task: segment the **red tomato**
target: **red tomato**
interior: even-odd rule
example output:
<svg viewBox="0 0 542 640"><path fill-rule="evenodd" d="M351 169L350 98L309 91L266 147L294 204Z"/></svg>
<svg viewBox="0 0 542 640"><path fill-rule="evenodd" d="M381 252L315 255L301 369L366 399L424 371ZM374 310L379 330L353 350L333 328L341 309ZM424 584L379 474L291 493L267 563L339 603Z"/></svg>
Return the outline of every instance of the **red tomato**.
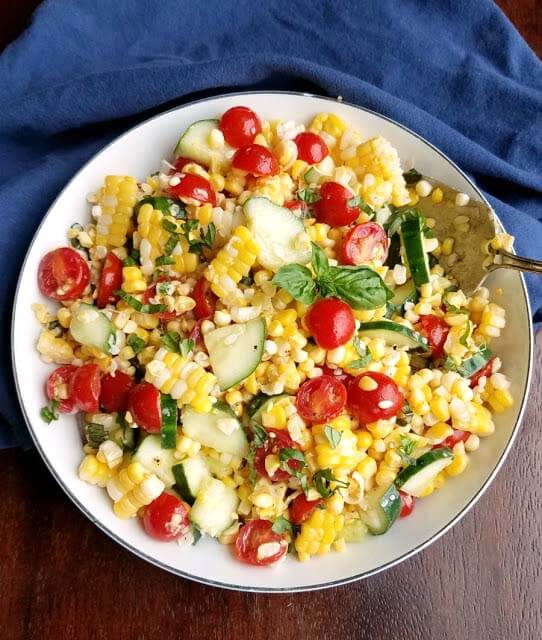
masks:
<svg viewBox="0 0 542 640"><path fill-rule="evenodd" d="M207 319L212 317L215 310L217 299L216 295L210 290L210 282L202 276L196 283L193 290L192 295L196 303L193 311L197 319Z"/></svg>
<svg viewBox="0 0 542 640"><path fill-rule="evenodd" d="M40 262L38 270L38 282L40 290L44 295L58 301L74 300L81 296L90 281L90 270L88 265L79 253L70 247L61 247L46 254Z"/></svg>
<svg viewBox="0 0 542 640"><path fill-rule="evenodd" d="M432 357L437 358L443 354L445 344L450 328L444 320L434 315L426 315L424 316L420 316L419 323L421 327L420 331L428 340L431 349Z"/></svg>
<svg viewBox="0 0 542 640"><path fill-rule="evenodd" d="M324 375L328 375L334 377L347 387L350 382L353 378L352 376L342 371L338 373L339 369L332 369L326 365L323 365L322 369Z"/></svg>
<svg viewBox="0 0 542 640"><path fill-rule="evenodd" d="M59 400L58 410L62 413L71 413L74 409L74 401L70 392L71 380L78 367L71 365L64 365L54 370L49 376L46 383L46 395L49 400ZM62 398L61 395L67 395L67 398Z"/></svg>
<svg viewBox="0 0 542 640"><path fill-rule="evenodd" d="M389 244L389 240L387 234L379 224L370 221L354 226L344 237L342 243L340 260L342 264L351 265L357 265L366 264L378 258L383 264L387 257Z"/></svg>
<svg viewBox="0 0 542 640"><path fill-rule="evenodd" d="M194 344L195 345L201 348L205 348L201 327L203 320L197 320L189 334L189 339L193 340Z"/></svg>
<svg viewBox="0 0 542 640"><path fill-rule="evenodd" d="M270 476L265 467L265 459L269 454L279 455L281 449L298 447L290 437L286 431L269 428L267 432L269 436L264 446L258 448L255 453L254 462L254 467L259 474L273 482L279 482L288 480L291 475L286 469L279 468ZM287 465L294 470L299 469L299 462L294 460L290 460Z"/></svg>
<svg viewBox="0 0 542 640"><path fill-rule="evenodd" d="M304 217L308 211L308 204L301 200L292 200L285 203L284 206L292 211L296 212L300 217Z"/></svg>
<svg viewBox="0 0 542 640"><path fill-rule="evenodd" d="M347 405L352 414L361 422L365 424L392 417L397 415L403 406L403 396L394 380L385 374L374 372L365 372L353 380L348 387L348 398ZM365 390L360 387L361 380L371 378L376 385L374 389Z"/></svg>
<svg viewBox="0 0 542 640"><path fill-rule="evenodd" d="M414 497L401 491L400 492L401 506L400 517L406 517L410 515L414 509L415 501Z"/></svg>
<svg viewBox="0 0 542 640"><path fill-rule="evenodd" d="M106 257L101 273L98 286L97 301L97 306L103 308L110 302L117 302L118 296L113 296L113 292L120 289L122 284L122 275L123 263L113 252L109 252Z"/></svg>
<svg viewBox="0 0 542 640"><path fill-rule="evenodd" d="M323 375L318 377L307 380L301 385L297 394L296 403L297 409L302 418L310 422L321 423L337 416L342 412L345 406L347 397L347 391L345 385L340 382L335 376Z"/></svg>
<svg viewBox="0 0 542 640"><path fill-rule="evenodd" d="M237 150L232 160L232 167L245 171L257 177L275 175L279 173L279 164L277 159L271 151L262 145L255 144L251 144Z"/></svg>
<svg viewBox="0 0 542 640"><path fill-rule="evenodd" d="M70 395L73 400L75 409L85 412L94 413L98 411L99 407L99 399L101 387L100 374L100 370L97 364L89 363L78 367L71 378L70 387Z"/></svg>
<svg viewBox="0 0 542 640"><path fill-rule="evenodd" d="M311 306L307 313L305 318L307 327L313 336L318 345L325 349L333 349L348 342L353 337L355 330L355 319L351 308L344 302L340 300L332 298L326 298L318 301Z"/></svg>
<svg viewBox="0 0 542 640"><path fill-rule="evenodd" d="M116 371L115 374L105 374L102 378L101 383L100 404L106 412L123 411L127 409L128 403L128 395L135 382L133 378L127 374L121 371Z"/></svg>
<svg viewBox="0 0 542 640"><path fill-rule="evenodd" d="M131 389L128 395L128 408L135 422L142 428L150 433L156 433L160 432L162 419L161 414L160 392L151 384L147 382L140 382Z"/></svg>
<svg viewBox="0 0 542 640"><path fill-rule="evenodd" d="M310 164L316 164L323 160L329 153L328 147L322 138L317 134L310 132L303 132L298 134L294 140L297 147L298 154L297 158Z"/></svg>
<svg viewBox="0 0 542 640"><path fill-rule="evenodd" d="M194 160L188 158L182 157L178 157L174 162L174 164L175 170L171 170L170 173L181 172L182 172L185 165L190 164L199 164L194 162Z"/></svg>
<svg viewBox="0 0 542 640"><path fill-rule="evenodd" d="M356 196L347 188L336 182L325 182L320 189L320 199L314 204L315 215L318 220L333 226L343 226L351 224L359 216L360 210L358 206L350 206L347 202Z"/></svg>
<svg viewBox="0 0 542 640"><path fill-rule="evenodd" d="M219 127L223 134L226 142L231 146L235 148L243 147L252 143L255 136L261 132L262 128L261 122L257 114L248 107L238 106L227 110L222 116L220 120Z"/></svg>
<svg viewBox="0 0 542 640"><path fill-rule="evenodd" d="M189 173L179 175L180 182L177 185L168 187L168 193L173 196L189 204L192 199L202 204L209 203L214 206L216 203L216 195L209 181L198 175Z"/></svg>
<svg viewBox="0 0 542 640"><path fill-rule="evenodd" d="M459 430L454 430L453 434L451 435L442 442L434 447L435 448L447 447L451 449L460 442L465 442L471 436L470 432Z"/></svg>
<svg viewBox="0 0 542 640"><path fill-rule="evenodd" d="M289 507L290 519L294 524L302 524L312 513L319 505L323 505L324 503L323 499L312 500L308 500L304 494L299 494L292 502Z"/></svg>
<svg viewBox="0 0 542 640"><path fill-rule="evenodd" d="M491 357L487 362L481 369L473 374L470 378L470 386L475 387L478 383L479 379L482 377L488 377L492 375L494 365L495 357Z"/></svg>
<svg viewBox="0 0 542 640"><path fill-rule="evenodd" d="M149 303L151 299L156 296L156 287L158 283L163 282L167 282L173 279L166 276L160 276L155 283L149 286L143 294L143 303ZM160 312L157 314L159 319L164 322L168 322L176 318L178 314L174 311L166 311L164 312Z"/></svg>
<svg viewBox="0 0 542 640"><path fill-rule="evenodd" d="M147 534L156 539L163 541L170 541L178 538L188 532L190 526L189 521L190 506L171 493L164 492L146 507L144 512L142 521L145 530Z"/></svg>
<svg viewBox="0 0 542 640"><path fill-rule="evenodd" d="M246 563L253 565L262 566L274 564L286 555L288 547L288 541L286 536L274 533L272 530L272 524L269 520L253 519L246 522L241 528L238 534L235 544L235 553L240 560ZM261 546L270 543L277 543L276 551L268 556L266 555L258 556L258 551Z"/></svg>

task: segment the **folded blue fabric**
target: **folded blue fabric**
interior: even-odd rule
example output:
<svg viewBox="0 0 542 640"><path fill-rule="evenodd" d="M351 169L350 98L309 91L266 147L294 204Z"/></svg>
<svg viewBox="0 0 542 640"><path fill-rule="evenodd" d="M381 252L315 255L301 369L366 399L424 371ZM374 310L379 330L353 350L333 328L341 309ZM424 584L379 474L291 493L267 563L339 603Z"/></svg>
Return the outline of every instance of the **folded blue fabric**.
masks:
<svg viewBox="0 0 542 640"><path fill-rule="evenodd" d="M9 328L13 294L22 260L35 229L56 194L75 171L101 147L135 123L159 111L201 97L239 89L266 88L305 91L337 97L376 110L407 125L439 147L475 179L517 240L517 251L541 259L542 253L542 64L495 5L488 0L442 0L436 3L425 0L341 0L297 0L295 7L286 0L261 1L185 0L78 0L48 0L38 8L27 31L0 56L0 210L4 219L0 243L0 313L4 347L0 373L0 447L29 442L14 390L9 354ZM529 282L534 311L542 306L542 281Z"/></svg>

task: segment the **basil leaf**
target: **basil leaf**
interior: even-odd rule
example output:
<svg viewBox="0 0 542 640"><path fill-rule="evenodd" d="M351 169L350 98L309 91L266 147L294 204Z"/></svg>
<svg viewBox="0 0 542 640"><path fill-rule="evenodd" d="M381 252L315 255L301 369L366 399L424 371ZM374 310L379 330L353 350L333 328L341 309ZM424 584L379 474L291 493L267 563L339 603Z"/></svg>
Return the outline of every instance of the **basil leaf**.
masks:
<svg viewBox="0 0 542 640"><path fill-rule="evenodd" d="M372 310L384 306L393 297L393 293L384 283L379 274L367 267L359 266L343 266L341 267L329 267L329 273L335 293L324 293L324 287L321 288L323 296L335 295L347 303L354 309Z"/></svg>
<svg viewBox="0 0 542 640"><path fill-rule="evenodd" d="M43 407L40 412L41 417L48 425L53 421L58 419L59 415L58 408L60 404L60 401L56 399L52 399L49 405Z"/></svg>
<svg viewBox="0 0 542 640"><path fill-rule="evenodd" d="M280 535L285 533L289 534L293 536L294 534L294 529L292 523L287 519L283 516L279 516L275 521L272 526L272 531L275 533Z"/></svg>
<svg viewBox="0 0 542 640"><path fill-rule="evenodd" d="M422 174L418 172L415 168L412 168L408 171L403 173L403 179L404 177L406 183L408 184L412 184L416 183L423 178Z"/></svg>
<svg viewBox="0 0 542 640"><path fill-rule="evenodd" d="M296 299L307 305L312 304L316 298L317 290L310 271L307 267L297 264L291 264L281 267L274 277L272 283L285 290Z"/></svg>
<svg viewBox="0 0 542 640"><path fill-rule="evenodd" d="M305 458L304 454L300 450L293 448L282 448L279 452L279 461L288 463L290 460L294 460L300 462L304 467L305 463Z"/></svg>
<svg viewBox="0 0 542 640"><path fill-rule="evenodd" d="M177 225L173 222L172 221L165 218L163 219L162 220L162 226L164 229L170 233L177 233L178 231Z"/></svg>
<svg viewBox="0 0 542 640"><path fill-rule="evenodd" d="M160 210L165 215L173 215L177 218L186 218L186 211L183 203L179 200L170 198L163 196L144 196L138 203L136 213L137 213L142 205L147 203L152 205L154 209Z"/></svg>
<svg viewBox="0 0 542 640"><path fill-rule="evenodd" d="M349 362L345 366L346 369L360 369L366 367L372 360L370 353L364 356Z"/></svg>
<svg viewBox="0 0 542 640"><path fill-rule="evenodd" d="M136 355L142 351L146 347L146 343L134 333L133 333L128 336L127 341L128 346L130 346Z"/></svg>
<svg viewBox="0 0 542 640"><path fill-rule="evenodd" d="M362 202L362 198L359 196L355 196L347 200L347 206L350 207L360 207L360 206Z"/></svg>
<svg viewBox="0 0 542 640"><path fill-rule="evenodd" d="M359 356L365 356L367 353L368 349L366 344L356 335L353 339L353 345L357 352Z"/></svg>
<svg viewBox="0 0 542 640"><path fill-rule="evenodd" d="M298 190L297 194L297 198L303 201L308 204L313 204L319 200L320 200L320 196L317 190L309 188Z"/></svg>
<svg viewBox="0 0 542 640"><path fill-rule="evenodd" d="M165 334L162 339L162 344L165 349L172 352L181 354L184 358L194 349L194 341L190 339L182 339L179 333L174 331L170 331Z"/></svg>
<svg viewBox="0 0 542 640"><path fill-rule="evenodd" d="M325 468L316 472L313 477L313 481L316 489L323 498L327 498L334 494L338 487L344 488L348 487L349 483L338 480L329 468ZM332 490L331 483L334 482L336 486Z"/></svg>
<svg viewBox="0 0 542 640"><path fill-rule="evenodd" d="M256 423L253 423L251 426L253 433L253 438L252 442L258 448L264 446L269 437L267 431L262 427Z"/></svg>
<svg viewBox="0 0 542 640"><path fill-rule="evenodd" d="M320 247L315 243L311 241L312 253L311 263L317 278L318 279L325 275L329 270L329 262L327 257L321 247Z"/></svg>
<svg viewBox="0 0 542 640"><path fill-rule="evenodd" d="M200 529L193 523L191 523L193 541L192 542L192 546L195 546L199 541L202 537L202 533Z"/></svg>
<svg viewBox="0 0 542 640"><path fill-rule="evenodd" d="M86 424L85 428L85 432L87 441L92 447L97 448L99 447L101 443L108 439L109 434L103 425L99 423L95 423L91 422Z"/></svg>
<svg viewBox="0 0 542 640"><path fill-rule="evenodd" d="M119 297L125 301L126 303L137 311L142 311L143 304L136 298L127 293L122 290L114 290L114 295Z"/></svg>
<svg viewBox="0 0 542 640"><path fill-rule="evenodd" d="M397 449L398 454L401 456L402 460L406 465L410 465L414 462L414 458L412 456L413 451L416 447L416 442L404 434L400 436L401 447Z"/></svg>
<svg viewBox="0 0 542 640"><path fill-rule="evenodd" d="M342 433L329 425L324 425L324 434L333 450L336 449L340 442L342 437Z"/></svg>
<svg viewBox="0 0 542 640"><path fill-rule="evenodd" d="M462 346L467 347L468 347L468 341L471 331L471 324L470 319L467 323L466 329L462 336L460 337L459 341Z"/></svg>
<svg viewBox="0 0 542 640"><path fill-rule="evenodd" d="M175 263L174 258L168 255L162 255L157 257L155 261L155 265L158 266L171 265Z"/></svg>
<svg viewBox="0 0 542 640"><path fill-rule="evenodd" d="M164 256L168 256L172 253L176 246L178 242L179 238L178 234L171 234L169 238L164 246Z"/></svg>

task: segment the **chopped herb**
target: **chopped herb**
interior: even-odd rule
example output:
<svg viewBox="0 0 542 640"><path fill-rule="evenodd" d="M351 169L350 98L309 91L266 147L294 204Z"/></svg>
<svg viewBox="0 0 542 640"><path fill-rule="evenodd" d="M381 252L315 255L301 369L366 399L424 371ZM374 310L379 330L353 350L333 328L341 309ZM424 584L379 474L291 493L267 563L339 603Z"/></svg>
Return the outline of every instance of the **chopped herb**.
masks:
<svg viewBox="0 0 542 640"><path fill-rule="evenodd" d="M403 179L404 177L406 183L409 184L414 184L421 180L423 176L414 168L412 168L408 171L403 173Z"/></svg>
<svg viewBox="0 0 542 640"><path fill-rule="evenodd" d="M304 454L300 450L293 448L281 448L279 454L279 459L281 463L285 463L288 471L291 471L291 467L288 465L289 461L294 460L298 462L304 467L306 463Z"/></svg>
<svg viewBox="0 0 542 640"><path fill-rule="evenodd" d="M345 366L346 369L360 369L366 367L372 361L372 357L369 353L365 356L348 362Z"/></svg>
<svg viewBox="0 0 542 640"><path fill-rule="evenodd" d="M140 256L139 251L133 248L128 257L123 260L123 265L124 267L135 266L139 264Z"/></svg>
<svg viewBox="0 0 542 640"><path fill-rule="evenodd" d="M464 333L462 335L459 340L460 344L465 347L468 347L468 340L470 336L472 328L470 320L466 323L466 329Z"/></svg>
<svg viewBox="0 0 542 640"><path fill-rule="evenodd" d="M174 258L168 255L157 256L155 263L156 266L161 266L174 264Z"/></svg>
<svg viewBox="0 0 542 640"><path fill-rule="evenodd" d="M122 290L118 290L114 292L114 295L119 297L125 301L126 303L137 311L141 311L143 304L136 298L127 293Z"/></svg>
<svg viewBox="0 0 542 640"><path fill-rule="evenodd" d="M444 363L444 369L448 371L457 371L457 366L454 360L451 356L446 356Z"/></svg>
<svg viewBox="0 0 542 640"><path fill-rule="evenodd" d="M362 202L362 198L360 196L356 196L347 200L347 206L350 207L359 207Z"/></svg>
<svg viewBox="0 0 542 640"><path fill-rule="evenodd" d="M371 218L375 218L376 214L375 210L366 203L362 201L359 206L360 209Z"/></svg>
<svg viewBox="0 0 542 640"><path fill-rule="evenodd" d="M178 229L177 224L166 218L162 218L162 226L164 229L170 233L177 233Z"/></svg>
<svg viewBox="0 0 542 640"><path fill-rule="evenodd" d="M416 442L407 436L403 434L400 436L400 440L401 446L397 450L398 454L401 456L402 460L406 465L410 465L414 462L414 458L412 456L413 451L416 447Z"/></svg>
<svg viewBox="0 0 542 640"><path fill-rule="evenodd" d="M201 254L203 247L212 248L213 246L216 234L216 226L212 222L208 225L206 230L200 229L200 240L188 240L189 244L189 252L192 253Z"/></svg>
<svg viewBox="0 0 542 640"><path fill-rule="evenodd" d="M297 191L297 199L301 200L308 204L313 204L320 200L320 195L316 189L309 188L305 188Z"/></svg>
<svg viewBox="0 0 542 640"><path fill-rule="evenodd" d="M190 339L182 339L179 333L174 331L170 331L163 336L162 343L163 347L167 350L174 353L178 353L185 357L194 349L194 341Z"/></svg>
<svg viewBox="0 0 542 640"><path fill-rule="evenodd" d="M164 254L165 256L169 256L173 251L177 245L179 240L179 235L177 234L171 234L169 238L164 246Z"/></svg>
<svg viewBox="0 0 542 640"><path fill-rule="evenodd" d="M246 457L249 473L249 478L252 485L254 485L256 481L256 471L254 467L254 461L256 452L260 447L264 446L269 437L267 431L261 426L254 422L250 424L253 436L249 449L249 452Z"/></svg>
<svg viewBox="0 0 542 640"><path fill-rule="evenodd" d="M60 404L60 401L56 399L52 399L49 405L45 406L41 409L40 414L42 418L45 422L49 424L53 421L58 419L59 415L58 408Z"/></svg>
<svg viewBox="0 0 542 640"><path fill-rule="evenodd" d="M127 341L128 346L130 346L136 355L144 349L146 345L145 341L143 340L134 333L133 333L128 336Z"/></svg>
<svg viewBox="0 0 542 640"><path fill-rule="evenodd" d="M272 531L277 534L289 534L292 538L295 537L295 525L283 516L279 516L275 521L272 526Z"/></svg>
<svg viewBox="0 0 542 640"><path fill-rule="evenodd" d="M191 523L192 533L193 539L192 546L196 545L202 537L202 534L200 529L193 523Z"/></svg>
<svg viewBox="0 0 542 640"><path fill-rule="evenodd" d="M329 442L330 446L333 450L336 449L340 442L342 437L342 433L329 425L324 425L324 434Z"/></svg>
<svg viewBox="0 0 542 640"><path fill-rule="evenodd" d="M108 439L108 432L102 424L98 423L91 423L86 423L85 431L88 444L97 449L101 443Z"/></svg>
<svg viewBox="0 0 542 640"><path fill-rule="evenodd" d="M407 426L411 421L413 414L413 412L408 402L405 401L401 410L397 418L397 424L400 426Z"/></svg>
<svg viewBox="0 0 542 640"><path fill-rule="evenodd" d="M170 283L166 282L162 282L157 285L157 292L162 295L169 295L171 286Z"/></svg>
<svg viewBox="0 0 542 640"><path fill-rule="evenodd" d="M141 307L140 311L143 313L151 314L155 313L159 313L163 312L167 310L167 306L164 304L143 304Z"/></svg>
<svg viewBox="0 0 542 640"><path fill-rule="evenodd" d="M249 287L253 285L254 283L252 276L248 275L249 276L246 276L241 279L239 284Z"/></svg>
<svg viewBox="0 0 542 640"><path fill-rule="evenodd" d="M456 289L449 288L451 289L447 289L442 298L442 303L446 306L446 310L455 313L460 314L464 314L468 315L469 313L468 308L461 308L454 305L447 301L448 294L456 291Z"/></svg>
<svg viewBox="0 0 542 640"><path fill-rule="evenodd" d="M344 482L337 479L329 468L325 468L316 472L313 477L313 481L316 489L323 498L327 498L334 494L338 488L346 488L349 486L349 482ZM331 486L332 481L336 485L332 490Z"/></svg>
<svg viewBox="0 0 542 640"><path fill-rule="evenodd" d="M165 215L173 215L177 218L182 218L186 217L186 211L183 204L180 200L170 198L162 196L144 196L138 203L136 210L136 213L143 204L151 204L153 208L161 211Z"/></svg>

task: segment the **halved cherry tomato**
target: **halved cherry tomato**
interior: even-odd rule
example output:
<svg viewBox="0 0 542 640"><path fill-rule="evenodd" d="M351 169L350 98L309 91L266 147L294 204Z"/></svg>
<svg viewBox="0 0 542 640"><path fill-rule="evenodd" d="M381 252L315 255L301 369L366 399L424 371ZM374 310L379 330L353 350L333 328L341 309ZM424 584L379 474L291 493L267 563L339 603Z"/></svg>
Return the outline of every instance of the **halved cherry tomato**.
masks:
<svg viewBox="0 0 542 640"><path fill-rule="evenodd" d="M90 270L88 264L78 252L68 247L61 247L48 253L41 259L38 270L38 282L40 290L44 295L58 301L74 300L81 296L90 281Z"/></svg>
<svg viewBox="0 0 542 640"><path fill-rule="evenodd" d="M193 310L197 319L207 319L212 317L216 308L217 297L210 289L210 282L205 278L201 276L196 283L193 290L192 295L196 303L196 305Z"/></svg>
<svg viewBox="0 0 542 640"><path fill-rule="evenodd" d="M274 533L272 530L272 524L270 521L261 519L254 519L246 522L241 528L237 536L235 544L235 552L238 558L244 562L252 565L261 566L274 564L286 555L288 547L288 541L286 536ZM267 545L275 543L271 549ZM260 555L258 552L261 546Z"/></svg>
<svg viewBox="0 0 542 640"><path fill-rule="evenodd" d="M401 491L400 492L401 506L400 517L406 517L410 515L414 509L415 501L414 497Z"/></svg>
<svg viewBox="0 0 542 640"><path fill-rule="evenodd" d="M99 401L104 410L108 412L123 411L127 409L129 392L135 384L134 378L121 371L117 371L113 374L106 374L102 377L101 384L101 389Z"/></svg>
<svg viewBox="0 0 542 640"><path fill-rule="evenodd" d="M145 508L142 521L146 533L157 540L166 541L174 540L187 533L190 527L189 518L190 506L171 493L164 492Z"/></svg>
<svg viewBox="0 0 542 640"><path fill-rule="evenodd" d="M157 284L163 282L167 282L175 278L165 276L161 276L157 278L156 282L150 285L143 294L143 302L148 304L150 300L156 296L156 290ZM163 312L159 312L157 315L160 320L164 322L168 322L176 318L179 314L175 311L165 311Z"/></svg>
<svg viewBox="0 0 542 640"><path fill-rule="evenodd" d="M323 505L324 503L323 499L309 500L306 498L305 494L302 493L295 498L289 506L290 520L295 524L302 524L312 513L319 505Z"/></svg>
<svg viewBox="0 0 542 640"><path fill-rule="evenodd" d="M277 159L271 151L262 145L254 144L250 144L237 150L232 160L232 166L237 169L243 170L257 177L275 175L279 173L279 164Z"/></svg>
<svg viewBox="0 0 542 640"><path fill-rule="evenodd" d="M296 444L290 437L286 431L269 428L266 430L269 436L263 447L256 449L254 460L254 467L259 474L273 482L279 482L288 480L292 474L285 469L279 468L270 476L265 466L265 458L269 455L279 455L281 450L287 448L297 448ZM288 465L293 471L298 470L300 465L298 461L294 460L289 460Z"/></svg>
<svg viewBox="0 0 542 640"><path fill-rule="evenodd" d="M358 206L352 206L347 203L356 196L349 189L336 182L325 182L320 189L320 199L314 204L315 215L318 220L332 226L343 226L351 224L359 216L360 210Z"/></svg>
<svg viewBox="0 0 542 640"><path fill-rule="evenodd" d="M179 157L174 161L174 165L175 169L170 171L170 173L181 172L182 172L184 167L188 164L192 164L192 163L196 164L193 159L183 157Z"/></svg>
<svg viewBox="0 0 542 640"><path fill-rule="evenodd" d="M135 422L146 431L150 433L156 433L160 432L162 420L161 413L160 392L151 384L147 382L142 382L132 387L128 395L128 408Z"/></svg>
<svg viewBox="0 0 542 640"><path fill-rule="evenodd" d="M443 447L447 447L451 449L460 442L466 442L470 436L470 432L465 431L456 429L452 434L441 443L437 445L438 448Z"/></svg>
<svg viewBox="0 0 542 640"><path fill-rule="evenodd" d="M201 348L205 347L204 343L203 336L201 329L201 325L204 320L197 320L189 334L189 338L193 341L195 345Z"/></svg>
<svg viewBox="0 0 542 640"><path fill-rule="evenodd" d="M434 315L423 315L419 317L420 331L428 340L433 358L439 358L443 353L445 344L450 328L443 319Z"/></svg>
<svg viewBox="0 0 542 640"><path fill-rule="evenodd" d="M295 212L302 218L306 215L308 211L308 207L307 203L302 200L292 200L285 203L283 206Z"/></svg>
<svg viewBox="0 0 542 640"><path fill-rule="evenodd" d="M262 128L260 119L254 111L247 107L239 106L230 109L225 112L220 119L219 128L223 133L225 141L231 146L235 148L243 147L252 143L255 136L261 132Z"/></svg>
<svg viewBox="0 0 542 640"><path fill-rule="evenodd" d="M75 365L63 365L54 370L49 376L46 383L46 395L49 400L57 400L59 403L58 410L62 413L71 413L74 409L74 400L70 392L71 380L77 368ZM68 396L63 399L63 395Z"/></svg>
<svg viewBox="0 0 542 640"><path fill-rule="evenodd" d="M495 357L491 357L484 366L478 371L473 374L470 378L470 386L475 387L478 383L479 379L482 377L489 377L492 375L495 361Z"/></svg>
<svg viewBox="0 0 542 640"><path fill-rule="evenodd" d="M298 153L297 158L309 164L315 164L321 162L325 157L329 155L329 150L323 139L318 135L308 131L299 133L294 140Z"/></svg>
<svg viewBox="0 0 542 640"><path fill-rule="evenodd" d="M368 263L378 258L382 264L385 262L388 253L389 241L387 234L379 224L369 221L355 226L347 232L342 241L340 262L343 264L350 265L359 265Z"/></svg>
<svg viewBox="0 0 542 640"><path fill-rule="evenodd" d="M74 408L80 411L91 413L97 412L99 408L99 399L101 387L100 374L100 370L97 364L89 363L77 368L72 377L70 383L70 396L74 403Z"/></svg>
<svg viewBox="0 0 542 640"><path fill-rule="evenodd" d="M109 252L106 257L104 263L100 276L98 287L97 301L97 306L101 308L105 307L108 303L117 301L118 297L113 295L114 291L119 290L122 284L122 272L123 266L122 262L113 252Z"/></svg>
<svg viewBox="0 0 542 640"><path fill-rule="evenodd" d="M403 396L394 380L385 374L369 371L352 380L348 388L348 397L347 406L350 411L360 422L365 424L392 417L397 415L403 406ZM362 388L362 384L368 387L374 387L367 390Z"/></svg>
<svg viewBox="0 0 542 640"><path fill-rule="evenodd" d="M320 423L338 416L343 410L345 406L347 397L347 389L335 376L323 375L318 377L307 380L302 384L297 393L296 404L298 412L305 420L315 423Z"/></svg>
<svg viewBox="0 0 542 640"><path fill-rule="evenodd" d="M319 300L311 306L305 317L307 327L313 336L318 345L325 349L333 349L346 343L353 337L355 330L355 319L352 310L349 305L342 301L334 298L328 298Z"/></svg>
<svg viewBox="0 0 542 640"><path fill-rule="evenodd" d="M324 375L328 375L334 377L347 387L350 382L353 378L352 376L339 369L332 369L326 365L323 365L322 370ZM340 373L337 372L340 371Z"/></svg>
<svg viewBox="0 0 542 640"><path fill-rule="evenodd" d="M209 181L198 175L189 173L179 175L180 182L173 186L168 186L168 193L188 204L192 201L202 204L209 203L214 206L216 203L216 195Z"/></svg>

